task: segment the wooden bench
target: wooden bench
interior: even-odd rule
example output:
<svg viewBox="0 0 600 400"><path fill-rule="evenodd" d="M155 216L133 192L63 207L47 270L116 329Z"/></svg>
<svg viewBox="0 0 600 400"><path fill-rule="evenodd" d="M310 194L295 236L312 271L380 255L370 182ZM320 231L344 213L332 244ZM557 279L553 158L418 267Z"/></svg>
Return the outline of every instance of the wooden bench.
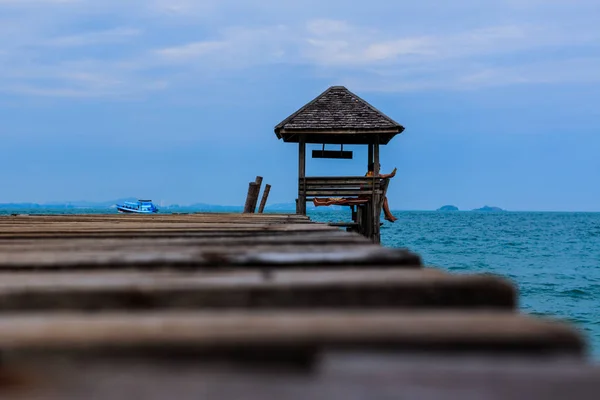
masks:
<svg viewBox="0 0 600 400"><path fill-rule="evenodd" d="M306 202L311 200L316 197L352 197L367 196L375 194L384 196L387 186L384 182L388 179L384 179L369 177L308 177L299 179L299 194L303 196Z"/></svg>
<svg viewBox="0 0 600 400"><path fill-rule="evenodd" d="M330 198L334 197L349 198L368 198L368 202L364 205L342 204L350 207L352 211L352 222L345 223L341 222L332 223L332 226L341 227L346 227L348 231L358 232L379 242L379 235L380 215L390 180L374 177L353 177L305 177L299 179L299 185L298 212L305 213L305 202L311 202L316 198Z"/></svg>

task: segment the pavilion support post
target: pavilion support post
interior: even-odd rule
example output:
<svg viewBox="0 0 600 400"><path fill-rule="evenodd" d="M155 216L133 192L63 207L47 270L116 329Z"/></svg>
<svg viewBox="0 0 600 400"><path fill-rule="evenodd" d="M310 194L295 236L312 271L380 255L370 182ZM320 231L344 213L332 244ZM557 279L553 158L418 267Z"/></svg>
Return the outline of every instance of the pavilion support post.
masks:
<svg viewBox="0 0 600 400"><path fill-rule="evenodd" d="M371 222L370 237L374 243L379 244L380 242L380 230L381 208L382 200L380 194L381 185L380 184L381 180L379 179L380 171L379 137L376 138L373 150L374 164L374 177L378 177L373 181L373 197L371 203Z"/></svg>
<svg viewBox="0 0 600 400"><path fill-rule="evenodd" d="M359 205L357 211L357 223L359 224L358 229L358 233L368 238L372 238L372 222L373 216L372 212L373 208L371 204L368 203L363 205Z"/></svg>
<svg viewBox="0 0 600 400"><path fill-rule="evenodd" d="M373 153L374 161L373 159L374 165L374 176L378 176L380 173L380 167L379 162L380 164L379 142L379 138L377 136L376 141L376 142L373 147Z"/></svg>
<svg viewBox="0 0 600 400"><path fill-rule="evenodd" d="M299 140L299 151L298 188L297 214L306 215L306 201L305 180L306 146L306 138L302 135Z"/></svg>
<svg viewBox="0 0 600 400"><path fill-rule="evenodd" d="M373 205L366 205L363 207L362 213L355 215L353 215L353 219L360 224L360 233L364 236L370 238L372 233L370 233L373 222L368 218L372 213ZM367 147L367 168L373 164L373 144L369 143ZM371 203L373 203L373 196L371 196ZM375 179L372 180L375 182Z"/></svg>
<svg viewBox="0 0 600 400"><path fill-rule="evenodd" d="M271 186L270 184L266 184L261 201L258 212L262 214L264 211L265 206L270 192Z"/></svg>

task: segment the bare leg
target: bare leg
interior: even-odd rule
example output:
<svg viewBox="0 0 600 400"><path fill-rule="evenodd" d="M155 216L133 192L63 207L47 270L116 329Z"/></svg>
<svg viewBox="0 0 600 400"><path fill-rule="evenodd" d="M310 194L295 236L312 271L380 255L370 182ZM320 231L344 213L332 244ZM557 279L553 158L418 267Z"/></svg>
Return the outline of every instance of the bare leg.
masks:
<svg viewBox="0 0 600 400"><path fill-rule="evenodd" d="M393 216L389 209L389 207L387 197L385 197L384 200L383 204L383 208L385 216L384 218L389 221L391 222L395 222L397 219L397 218Z"/></svg>

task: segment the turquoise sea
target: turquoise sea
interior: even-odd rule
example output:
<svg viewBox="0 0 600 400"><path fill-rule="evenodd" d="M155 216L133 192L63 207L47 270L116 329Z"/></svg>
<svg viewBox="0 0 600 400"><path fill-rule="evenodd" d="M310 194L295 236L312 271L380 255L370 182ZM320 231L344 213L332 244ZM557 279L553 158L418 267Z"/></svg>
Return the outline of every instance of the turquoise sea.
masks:
<svg viewBox="0 0 600 400"><path fill-rule="evenodd" d="M421 255L426 264L458 273L491 273L501 275L513 281L520 290L520 307L527 313L561 318L570 321L580 328L588 338L594 358L600 361L600 213L498 212L432 212L394 211L399 220L392 224L386 221L382 227L382 244L389 247L406 247ZM114 213L109 209L37 209L0 210L0 214L21 213ZM325 209L309 212L312 220L324 222L349 220L349 210L331 211Z"/></svg>
<svg viewBox="0 0 600 400"><path fill-rule="evenodd" d="M382 230L382 243L389 247L405 247L421 255L426 265L435 266L457 273L491 273L501 275L513 281L519 288L521 309L527 313L561 318L576 324L588 338L594 358L600 361L600 213L522 212L417 212L397 211L393 213L398 219L394 224L385 221ZM347 219L348 212L319 212L312 213L313 220L326 221Z"/></svg>

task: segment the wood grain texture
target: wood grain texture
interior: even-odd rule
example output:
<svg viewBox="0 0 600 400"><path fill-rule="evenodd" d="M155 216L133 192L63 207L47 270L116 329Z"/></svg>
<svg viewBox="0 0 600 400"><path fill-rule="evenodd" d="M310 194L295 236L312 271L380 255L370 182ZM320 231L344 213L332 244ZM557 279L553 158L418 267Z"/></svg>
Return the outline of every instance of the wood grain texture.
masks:
<svg viewBox="0 0 600 400"><path fill-rule="evenodd" d="M271 365L189 362L182 362L176 358L164 358L159 362L151 362L146 359L64 360L32 362L17 369L0 370L0 374L4 375L4 388L0 383L0 394L5 397L41 399L99 399L122 400L136 398L151 400L174 398L180 400L203 398L208 400L239 399L325 400L338 399L360 400L365 399L486 400L520 399L543 400L559 400L568 399L595 400L600 390L600 369L596 366L584 366L567 359L530 359L505 357L465 356L440 356L424 357L405 354L401 357L367 354L327 353L320 356L322 367L306 372L279 364Z"/></svg>
<svg viewBox="0 0 600 400"><path fill-rule="evenodd" d="M383 269L313 270L279 270L266 274L262 271L192 272L145 272L125 271L0 273L0 311L79 310L141 310L164 309L345 309L351 308L380 309L514 309L517 296L512 285L502 279L489 276L457 276L428 269Z"/></svg>
<svg viewBox="0 0 600 400"><path fill-rule="evenodd" d="M0 217L0 396L17 393L28 398L210 398L210 392L221 398L397 398L412 393L418 398L483 398L515 398L515 394L526 393L528 398L556 398L557 393L579 394L581 399L597 390L598 374L585 365L586 343L578 331L563 323L518 314L515 287L504 279L483 275L453 275L423 266L419 256L403 249L383 248L358 235L297 215L224 213L136 216L125 215L19 216ZM411 367L432 358L451 357L449 367L469 356L485 358L488 368L512 355L520 360L516 366L482 375L479 369L437 372L438 361L425 367ZM521 365L530 380L519 380L512 372ZM558 368L536 374L534 363ZM287 368L305 370L304 378L284 372ZM564 376L557 372L566 356L570 361ZM214 373L223 365L229 366L217 378ZM271 368L257 380L256 372ZM460 385L466 392L453 390L453 384Z"/></svg>
<svg viewBox="0 0 600 400"><path fill-rule="evenodd" d="M88 351L104 353L131 353L182 348L188 351L229 354L234 351L258 349L266 359L270 352L283 353L313 352L317 349L342 350L432 352L526 354L569 354L577 356L584 354L585 345L580 335L567 325L551 321L519 315L511 312L471 311L429 311L425 312L343 311L279 312L275 311L243 312L155 312L86 314L82 313L56 313L0 316L0 351L25 354L51 352L75 353Z"/></svg>
<svg viewBox="0 0 600 400"><path fill-rule="evenodd" d="M310 267L369 265L420 267L421 261L417 255L401 249L384 249L355 234L341 232L335 227L310 222L307 218L285 215L249 214L197 214L188 216L150 216L146 219L140 216L119 215L101 216L40 216L0 218L0 270L43 269L90 269L107 268L118 269L205 268L275 266L283 268L303 266Z"/></svg>

